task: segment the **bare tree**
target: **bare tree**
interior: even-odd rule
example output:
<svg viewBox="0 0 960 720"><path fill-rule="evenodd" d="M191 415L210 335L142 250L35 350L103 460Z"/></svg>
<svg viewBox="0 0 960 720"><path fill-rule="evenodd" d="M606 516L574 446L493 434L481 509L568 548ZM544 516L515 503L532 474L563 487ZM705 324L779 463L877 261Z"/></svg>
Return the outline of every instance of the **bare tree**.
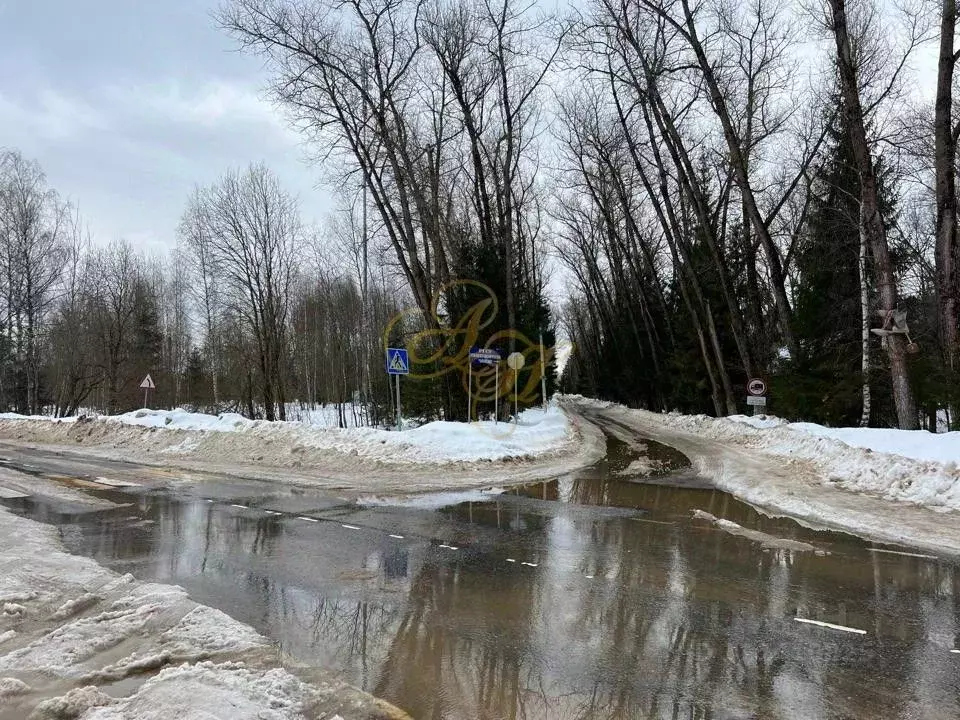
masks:
<svg viewBox="0 0 960 720"><path fill-rule="evenodd" d="M289 302L294 281L298 250L303 239L297 200L282 189L276 177L264 165L251 165L246 171L229 173L212 186L195 194L191 200L185 216L193 227L191 238L199 239L223 283L222 290L231 310L246 324L255 342L260 385L260 397L267 420L286 419L286 398L285 385L288 361L286 340Z"/></svg>
<svg viewBox="0 0 960 720"><path fill-rule="evenodd" d="M957 54L955 50L956 18L956 0L942 0L940 7L940 32L934 124L934 150L936 217L936 252L938 319L941 348L949 368L953 370L957 346L958 312L957 260L958 250L958 207L956 185L956 145L960 129L960 122L955 121L953 103L953 85Z"/></svg>
<svg viewBox="0 0 960 720"><path fill-rule="evenodd" d="M46 184L46 178L37 163L28 161L16 152L0 153L0 268L3 274L3 328L10 352L6 376L7 390L19 411L37 414L40 410L40 352L46 320L54 299L53 292L59 281L65 253L65 242L71 215L70 208Z"/></svg>
<svg viewBox="0 0 960 720"><path fill-rule="evenodd" d="M220 304L217 280L217 267L213 256L212 240L203 215L204 209L203 192L197 187L190 200L178 227L178 237L187 249L186 256L189 260L196 282L191 284L194 300L199 307L202 318L204 341L209 368L214 409L220 408L219 380L221 353L219 330L221 325L219 321Z"/></svg>
<svg viewBox="0 0 960 720"><path fill-rule="evenodd" d="M837 50L836 59L846 124L861 183L861 202L862 230L870 247L881 306L880 311L886 319L898 309L899 301L896 280L891 261L886 229L881 212L878 183L871 146L867 136L857 61L849 28L845 0L829 0L830 23ZM905 335L894 333L884 338L890 363L893 393L900 429L918 429L918 418L916 405L909 378Z"/></svg>

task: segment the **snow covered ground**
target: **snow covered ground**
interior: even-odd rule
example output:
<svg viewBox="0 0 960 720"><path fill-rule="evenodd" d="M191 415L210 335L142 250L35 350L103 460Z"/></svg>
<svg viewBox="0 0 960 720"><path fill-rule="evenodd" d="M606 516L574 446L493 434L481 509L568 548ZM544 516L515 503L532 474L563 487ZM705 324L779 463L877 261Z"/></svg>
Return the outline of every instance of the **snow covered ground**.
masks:
<svg viewBox="0 0 960 720"><path fill-rule="evenodd" d="M398 432L365 427L342 429L320 422L313 416L303 422L272 422L248 419L238 414L227 413L215 416L178 410L139 410L115 416L95 418L92 422L207 433L243 433L247 442L276 441L284 434L292 444L392 462L427 463L496 461L513 458L529 458L558 449L571 439L572 430L566 415L557 406L546 409L529 409L521 412L517 423L484 421L468 423L438 421ZM0 421L12 422L23 421L74 424L78 418L53 419L2 414ZM189 448L191 442L188 438L178 449Z"/></svg>
<svg viewBox="0 0 960 720"><path fill-rule="evenodd" d="M224 432L244 432L253 437L285 431L298 435L308 445L397 462L465 462L502 460L507 458L530 457L555 449L569 439L571 428L566 416L559 408L553 407L546 410L530 409L521 413L516 424L487 421L467 423L438 421L398 432L365 427L341 429L331 425L321 426L291 422L284 423L250 420L235 414L212 416L181 411L141 410L105 419L115 422L146 427Z"/></svg>
<svg viewBox="0 0 960 720"><path fill-rule="evenodd" d="M193 718L243 720L302 718L403 718L404 714L334 678L310 673L310 683L282 666L278 652L265 637L219 611L193 602L178 586L137 582L132 576L113 573L91 560L65 553L56 538L56 529L18 517L0 508L0 720L16 718L102 720Z"/></svg>
<svg viewBox="0 0 960 720"><path fill-rule="evenodd" d="M904 501L937 508L960 510L960 432L935 434L924 431L863 428L831 428L811 423L790 423L771 416L714 418L703 415L690 416L673 413L655 415L662 425L691 432L703 437L733 443L770 455L813 462L823 470L823 483L850 490L870 493L892 500ZM612 403L597 403L602 407L613 407Z"/></svg>
<svg viewBox="0 0 960 720"><path fill-rule="evenodd" d="M365 427L344 429L312 426L301 422L252 421L234 414L206 415L181 411L142 410L108 418L82 418L65 421L8 416L0 419L0 442L43 447L65 453L178 469L192 473L215 472L335 491L340 495L358 493L407 493L482 487L500 484L534 482L580 469L598 461L606 451L603 435L595 426L570 417L556 405L544 410L530 409L521 413L516 424L487 421L469 423L434 422L397 432Z"/></svg>
<svg viewBox="0 0 960 720"><path fill-rule="evenodd" d="M720 419L697 416L667 415L664 421L675 427L688 428L715 439L733 441L768 454L807 460L823 468L825 482L848 490L871 493L888 499L909 502L936 508L960 510L960 432L934 434L924 431L865 428L831 428L811 423L788 423L778 418L739 416Z"/></svg>
<svg viewBox="0 0 960 720"><path fill-rule="evenodd" d="M568 395L560 403L591 418L618 422L645 436L674 447L690 457L696 469L720 487L761 508L791 516L812 525L842 529L887 542L906 544L960 555L960 520L951 513L960 509L960 433L938 434L909 431L848 428L834 429L808 423L788 423L776 418L738 416L727 418L653 413Z"/></svg>

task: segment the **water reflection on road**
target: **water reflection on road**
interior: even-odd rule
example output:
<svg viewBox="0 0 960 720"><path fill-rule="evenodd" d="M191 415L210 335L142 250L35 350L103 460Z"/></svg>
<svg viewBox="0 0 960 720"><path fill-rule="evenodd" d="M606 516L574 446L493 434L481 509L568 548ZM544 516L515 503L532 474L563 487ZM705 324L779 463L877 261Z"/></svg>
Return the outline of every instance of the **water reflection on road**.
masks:
<svg viewBox="0 0 960 720"><path fill-rule="evenodd" d="M613 461L580 475L445 508L385 507L266 495L209 501L168 491L124 497L135 505L105 514L59 515L32 501L19 501L20 511L58 523L69 546L123 572L186 586L198 601L217 606L278 641L283 650L301 661L338 669L345 678L423 718L955 718L960 716L960 653L960 582L957 566L946 561L869 551L868 544L844 534L808 531L790 520L767 518L727 495L681 475L676 487L621 476L625 463ZM819 552L773 551L690 516L695 508L773 536L811 542ZM865 635L798 623L797 616L867 631Z"/></svg>

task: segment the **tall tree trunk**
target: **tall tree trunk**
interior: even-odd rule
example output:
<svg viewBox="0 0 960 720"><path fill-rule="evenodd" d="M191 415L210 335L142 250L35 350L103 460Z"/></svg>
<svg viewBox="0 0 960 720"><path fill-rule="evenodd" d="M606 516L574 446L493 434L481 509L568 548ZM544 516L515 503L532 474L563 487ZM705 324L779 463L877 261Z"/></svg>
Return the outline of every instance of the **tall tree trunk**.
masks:
<svg viewBox="0 0 960 720"><path fill-rule="evenodd" d="M871 411L870 362L870 339L869 296L867 278L867 239L863 224L863 215L861 210L859 226L859 276L860 288L861 322L862 362L861 364L862 384L862 411L860 423L860 427L869 427Z"/></svg>
<svg viewBox="0 0 960 720"><path fill-rule="evenodd" d="M878 185L867 137L857 78L857 69L847 25L845 0L829 0L832 16L832 27L836 44L838 72L851 146L861 181L861 205L862 227L872 252L881 308L886 313L898 307L898 295L888 245L886 231L880 211ZM918 421L915 400L909 380L905 336L901 334L891 334L887 339L887 349L890 361L893 395L900 429L918 429Z"/></svg>
<svg viewBox="0 0 960 720"><path fill-rule="evenodd" d="M953 369L957 345L957 286L956 269L957 239L957 200L955 183L956 137L953 125L952 108L952 88L956 59L954 48L956 17L956 0L942 0L940 41L935 109L935 149L936 249L935 253L939 332L942 351L947 368Z"/></svg>

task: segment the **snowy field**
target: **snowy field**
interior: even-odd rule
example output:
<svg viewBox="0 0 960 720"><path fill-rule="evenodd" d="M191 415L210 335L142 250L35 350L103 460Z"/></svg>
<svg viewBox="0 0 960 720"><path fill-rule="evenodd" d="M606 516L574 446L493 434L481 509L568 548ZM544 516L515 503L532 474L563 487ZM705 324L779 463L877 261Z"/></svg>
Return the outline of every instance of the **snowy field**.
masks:
<svg viewBox="0 0 960 720"><path fill-rule="evenodd" d="M17 517L0 508L0 719L165 720L172 718L203 718L207 720L284 720L308 716L332 718L406 717L397 711L330 676L306 682L280 665L278 652L265 637L217 610L195 603L177 586L137 582L132 576L113 573L89 559L68 554L60 547L55 528Z"/></svg>

